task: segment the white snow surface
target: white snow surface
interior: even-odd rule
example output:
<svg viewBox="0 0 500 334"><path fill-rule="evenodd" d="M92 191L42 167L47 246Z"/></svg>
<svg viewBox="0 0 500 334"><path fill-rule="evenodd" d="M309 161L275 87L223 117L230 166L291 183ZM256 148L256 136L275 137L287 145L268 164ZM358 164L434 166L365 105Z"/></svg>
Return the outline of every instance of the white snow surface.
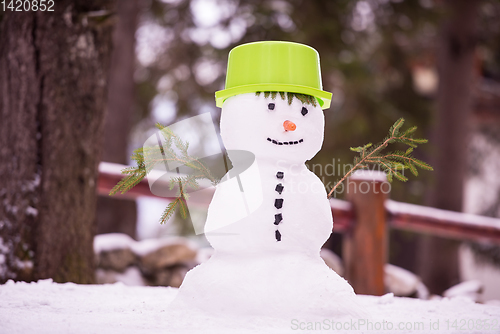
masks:
<svg viewBox="0 0 500 334"><path fill-rule="evenodd" d="M131 248L136 242L129 236L125 234L121 233L109 233L107 234L96 235L94 239L94 252L97 254L104 251L109 251L113 250Z"/></svg>
<svg viewBox="0 0 500 334"><path fill-rule="evenodd" d="M486 226L497 229L498 227L499 219L485 216L456 212L418 205L408 203L404 203L391 200L386 200L386 208L393 214L403 213L410 214L414 216L429 217L433 219L446 221L449 220L458 222L464 225Z"/></svg>
<svg viewBox="0 0 500 334"><path fill-rule="evenodd" d="M135 242L131 247L132 251L139 256L144 256L157 250L163 247L168 245L179 244L183 244L194 249L194 245L190 245L190 243L183 238L179 237L171 237L167 238L154 238L142 240L141 242Z"/></svg>
<svg viewBox="0 0 500 334"><path fill-rule="evenodd" d="M33 333L68 333L79 334L95 333L120 334L163 333L337 333L342 331L328 329L332 322L341 319L326 316L320 320L323 328L317 326L317 330L306 329L313 319L308 319L298 314L292 319L277 319L271 314L267 317L244 316L237 318L228 316L224 314L210 315L202 310L180 311L169 311L168 306L177 294L177 289L168 287L130 287L119 283L108 285L80 285L72 283L58 284L49 279L31 283L9 281L0 287L0 333L18 334ZM444 299L432 301L394 297L389 294L382 297L357 295L358 302L371 311L371 318L364 320L372 322L376 326L384 320L394 326L392 331L374 330L366 330L366 326L362 327L356 326L356 330L344 330L344 332L385 333L500 333L500 306L476 304L465 298ZM489 321L490 330L467 330L467 323L470 319L474 320ZM456 330L447 326L447 320L451 326L454 320L464 321L466 330ZM415 330L416 323L423 323L424 328ZM364 319L353 319L352 323L357 324ZM490 327L494 320L497 324L496 329ZM403 330L397 329L402 322ZM439 330L435 327L439 320ZM351 319L342 319L349 322L349 328Z"/></svg>
<svg viewBox="0 0 500 334"><path fill-rule="evenodd" d="M194 249L195 245L180 237L173 236L166 238L155 238L145 239L138 242L134 240L129 236L121 233L108 233L106 234L96 235L94 239L94 252L98 254L103 251L107 251L123 249L130 249L138 256L144 256L168 245L183 244Z"/></svg>
<svg viewBox="0 0 500 334"><path fill-rule="evenodd" d="M353 180L376 181L381 182L387 182L387 177L385 172L376 170L368 170L362 169L354 172L350 178Z"/></svg>

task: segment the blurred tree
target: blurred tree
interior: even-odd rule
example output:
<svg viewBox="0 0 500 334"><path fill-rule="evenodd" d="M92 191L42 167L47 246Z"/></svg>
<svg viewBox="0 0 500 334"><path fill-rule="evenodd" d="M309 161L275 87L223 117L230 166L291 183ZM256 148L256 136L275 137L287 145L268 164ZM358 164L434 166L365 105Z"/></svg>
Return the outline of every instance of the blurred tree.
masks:
<svg viewBox="0 0 500 334"><path fill-rule="evenodd" d="M135 86L133 77L135 68L135 34L137 26L138 7L137 0L122 0L117 3L116 23L113 38L113 47L109 77L107 111L104 128L104 137L102 161L123 164L128 164L128 146L130 133L135 105ZM97 202L96 218L97 222L97 234L119 232L127 234L135 239L136 233L137 209L135 200L119 199L103 196L99 196Z"/></svg>
<svg viewBox="0 0 500 334"><path fill-rule="evenodd" d="M50 277L59 282L71 281L81 283L91 283L94 279L94 260L93 247L97 170L99 160L106 99L106 82L111 43L110 9L114 6L114 1L62 0L55 2L54 11L4 12L0 19L0 224L0 283L12 278L19 280L33 280Z"/></svg>
<svg viewBox="0 0 500 334"><path fill-rule="evenodd" d="M472 92L476 81L473 74L476 48L478 40L477 27L478 10L481 0L448 0L443 3L448 14L441 27L439 42L438 62L439 76L439 89L437 97L437 110L436 121L433 137L435 148L433 164L435 168L435 179L428 204L443 209L455 211L462 211L463 205L465 174L467 163L466 148L470 139L470 128L472 116ZM419 257L420 273L424 282L432 293L440 294L454 284L459 283L458 242L451 240L429 236L422 239Z"/></svg>

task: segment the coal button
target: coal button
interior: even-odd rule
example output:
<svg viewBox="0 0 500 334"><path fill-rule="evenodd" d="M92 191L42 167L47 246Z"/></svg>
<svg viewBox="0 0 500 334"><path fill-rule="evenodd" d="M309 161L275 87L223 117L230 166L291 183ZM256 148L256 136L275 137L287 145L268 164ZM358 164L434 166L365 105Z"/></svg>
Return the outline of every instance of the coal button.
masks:
<svg viewBox="0 0 500 334"><path fill-rule="evenodd" d="M275 201L274 205L277 209L281 209L283 205L283 201L285 200L282 199L275 199Z"/></svg>

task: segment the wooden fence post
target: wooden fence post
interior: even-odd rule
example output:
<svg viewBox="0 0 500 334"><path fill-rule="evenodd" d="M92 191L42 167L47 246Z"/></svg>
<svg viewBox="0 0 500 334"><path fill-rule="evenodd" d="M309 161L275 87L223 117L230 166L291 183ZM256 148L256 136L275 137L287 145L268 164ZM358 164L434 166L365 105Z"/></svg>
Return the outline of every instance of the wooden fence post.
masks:
<svg viewBox="0 0 500 334"><path fill-rule="evenodd" d="M352 203L355 215L355 221L351 229L344 234L343 243L343 255L345 266L345 277L353 287L356 293L360 294L381 295L385 294L384 281L384 267L387 257L387 237L385 200L390 189L390 185L387 181L385 172L360 170L356 172L347 182L347 199Z"/></svg>

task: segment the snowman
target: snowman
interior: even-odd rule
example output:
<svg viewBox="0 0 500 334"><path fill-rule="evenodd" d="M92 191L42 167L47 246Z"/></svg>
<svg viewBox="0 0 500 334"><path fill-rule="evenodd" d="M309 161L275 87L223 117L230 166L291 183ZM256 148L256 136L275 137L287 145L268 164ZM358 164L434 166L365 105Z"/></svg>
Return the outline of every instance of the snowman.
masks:
<svg viewBox="0 0 500 334"><path fill-rule="evenodd" d="M258 188L262 196L260 207L238 221L218 229L213 229L212 225L218 224L221 215L232 215L230 207L238 207L235 202L239 200L239 191L234 183L222 182L216 191L210 206L206 226L209 231L205 234L215 250L227 252L254 252L258 250L265 252L295 251L310 254L317 253L328 238L333 228L331 210L323 183L305 165L305 161L310 159L320 150L323 140L324 119L323 112L318 102L312 96L286 92L251 92L230 97L223 103L220 128L222 139L230 157L233 151L243 150L253 153L258 173L252 173L248 178L244 172L240 176L240 183L245 194L251 192L253 188Z"/></svg>
<svg viewBox="0 0 500 334"><path fill-rule="evenodd" d="M205 234L215 251L211 258L188 273L172 306L177 309L194 310L220 316L264 316L282 318L302 316L321 317L362 317L363 312L357 302L352 287L343 279L325 265L319 254L321 248L332 232L333 224L331 209L323 183L305 165L321 148L324 136L324 109L329 107L331 94L322 90L318 53L312 48L298 43L266 41L246 44L234 48L229 55L226 89L216 93L217 105L222 107L220 127L222 139L233 165L233 170L239 170L238 159L232 157L233 152L247 151L253 154L252 173L243 173L231 179L235 182L222 182L218 185L208 211ZM250 204L251 209L242 210L240 205L242 192ZM219 224L223 220L231 223Z"/></svg>

